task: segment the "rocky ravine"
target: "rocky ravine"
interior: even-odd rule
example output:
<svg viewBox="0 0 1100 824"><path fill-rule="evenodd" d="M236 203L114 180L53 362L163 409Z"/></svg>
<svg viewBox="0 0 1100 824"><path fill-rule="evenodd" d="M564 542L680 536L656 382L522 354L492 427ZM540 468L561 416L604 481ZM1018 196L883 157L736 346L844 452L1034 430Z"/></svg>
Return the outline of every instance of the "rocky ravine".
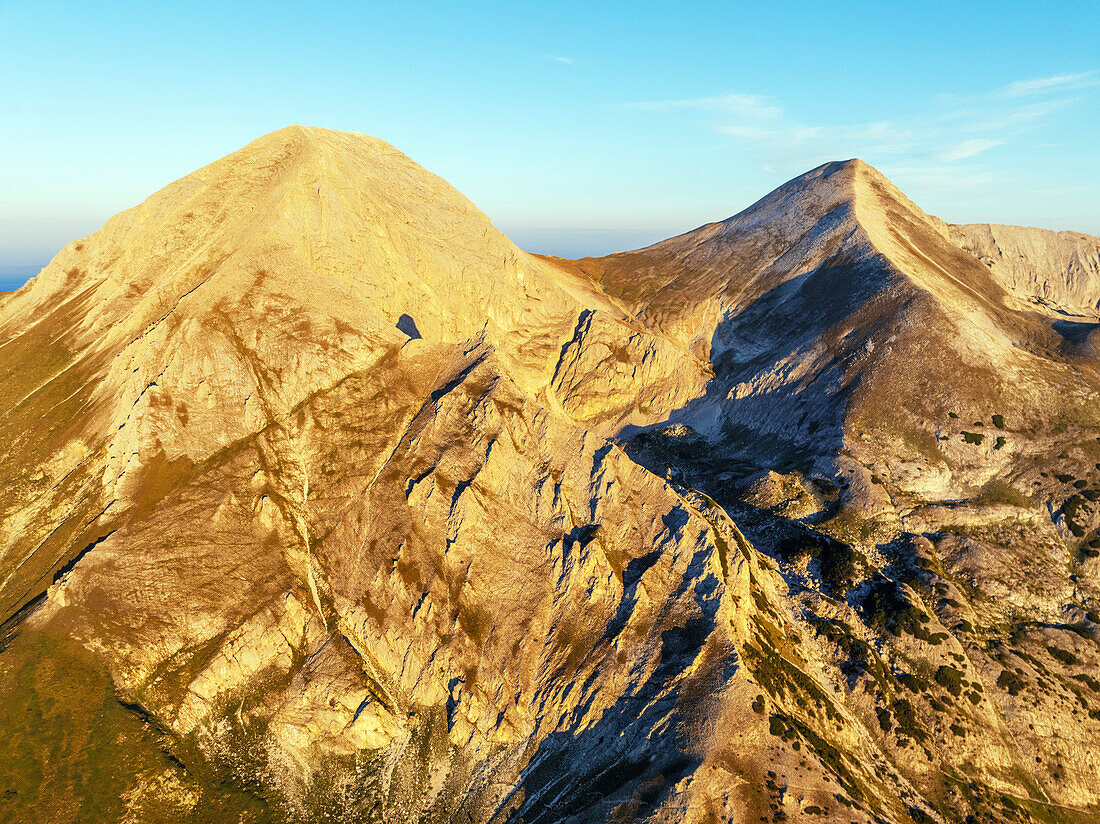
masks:
<svg viewBox="0 0 1100 824"><path fill-rule="evenodd" d="M1100 673L1098 669L1100 432L1095 410L1096 239L1003 227L952 227L924 214L872 168L853 160L801 176L737 216L638 252L575 262L525 255L458 193L379 140L298 126L268 136L168 187L69 247L21 291L0 296L0 608L4 617L0 684L0 818L15 821L859 821L1100 821Z"/></svg>

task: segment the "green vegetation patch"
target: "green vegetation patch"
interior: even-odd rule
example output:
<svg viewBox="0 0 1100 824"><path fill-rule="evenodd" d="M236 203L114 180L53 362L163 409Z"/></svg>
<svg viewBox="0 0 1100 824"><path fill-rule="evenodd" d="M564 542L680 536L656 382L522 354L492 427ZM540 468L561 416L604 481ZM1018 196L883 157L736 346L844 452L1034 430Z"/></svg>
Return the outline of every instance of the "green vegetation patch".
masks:
<svg viewBox="0 0 1100 824"><path fill-rule="evenodd" d="M970 444L977 445L981 445L984 440L984 435L980 433L976 433L965 431L961 433L964 442Z"/></svg>
<svg viewBox="0 0 1100 824"><path fill-rule="evenodd" d="M1020 508L1029 509L1034 507L1033 501L1023 493L1008 483L998 478L992 478L982 486L974 500L983 503L1005 503Z"/></svg>
<svg viewBox="0 0 1100 824"><path fill-rule="evenodd" d="M920 724L917 712L912 702L904 698L900 698L893 702L893 714L897 724L897 733L918 741L924 741L928 735Z"/></svg>
<svg viewBox="0 0 1100 824"><path fill-rule="evenodd" d="M846 660L840 666L841 670L847 677L856 677L869 672L883 694L889 694L891 676L878 653L867 643L853 634L844 623L827 619L812 614L806 618L817 635L826 639L837 646Z"/></svg>
<svg viewBox="0 0 1100 824"><path fill-rule="evenodd" d="M915 693L927 692L929 688L928 682L916 675L904 672L897 675L897 680L909 691Z"/></svg>
<svg viewBox="0 0 1100 824"><path fill-rule="evenodd" d="M1075 654L1069 651L1052 644L1047 647L1049 654L1057 660L1066 665L1072 666L1078 664L1079 660Z"/></svg>
<svg viewBox="0 0 1100 824"><path fill-rule="evenodd" d="M1072 678L1085 684L1094 692L1100 692L1100 681L1086 673L1072 675Z"/></svg>
<svg viewBox="0 0 1100 824"><path fill-rule="evenodd" d="M1026 680L1016 673L1009 670L1003 670L996 681L997 686L1008 692L1010 696L1015 696L1025 688L1027 684Z"/></svg>
<svg viewBox="0 0 1100 824"><path fill-rule="evenodd" d="M1085 500L1081 495L1075 494L1066 500L1062 506L1062 511L1066 526L1075 537L1082 538L1085 536L1085 529L1083 525L1077 521L1077 516Z"/></svg>
<svg viewBox="0 0 1100 824"><path fill-rule="evenodd" d="M861 615L864 621L871 627L886 631L899 637L905 632L927 642L932 642L932 633L924 626L930 619L919 606L913 603L896 582L885 578L880 578L871 584L860 605Z"/></svg>
<svg viewBox="0 0 1100 824"><path fill-rule="evenodd" d="M769 646L762 643L763 650L749 643L743 649L744 661L758 684L774 697L790 697L813 714L837 722L841 720L830 697L812 678ZM808 706L812 700L813 710Z"/></svg>
<svg viewBox="0 0 1100 824"><path fill-rule="evenodd" d="M949 665L941 665L937 670L934 677L936 682L943 687L954 696L958 697L962 692L962 672L959 670Z"/></svg>
<svg viewBox="0 0 1100 824"><path fill-rule="evenodd" d="M803 559L817 561L819 578L836 592L843 594L851 587L855 580L858 570L858 553L851 545L817 532L808 531L804 534L783 539L776 545L776 551L785 561L792 562Z"/></svg>
<svg viewBox="0 0 1100 824"><path fill-rule="evenodd" d="M244 824L269 820L266 804L257 797L225 785L200 783L166 750L171 742L143 714L126 708L115 696L111 680L99 661L74 641L56 639L32 631L19 636L0 656L0 805L0 822L52 821L97 824L130 818L162 824L182 824L193 821L235 821Z"/></svg>

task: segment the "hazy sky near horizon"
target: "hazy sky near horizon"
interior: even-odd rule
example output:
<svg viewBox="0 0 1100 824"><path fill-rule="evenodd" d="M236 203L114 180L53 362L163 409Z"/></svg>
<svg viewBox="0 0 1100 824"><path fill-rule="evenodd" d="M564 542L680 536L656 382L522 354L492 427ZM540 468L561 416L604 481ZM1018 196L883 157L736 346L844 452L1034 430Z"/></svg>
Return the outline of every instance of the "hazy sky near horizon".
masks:
<svg viewBox="0 0 1100 824"><path fill-rule="evenodd" d="M574 257L636 247L737 212L790 177L828 160L858 156L878 167L923 208L952 222L1003 222L1100 233L1100 4L1088 2L787 2L753 3L650 2L342 3L218 2L69 3L0 1L0 278L41 266L66 242L97 230L110 215L140 202L153 191L263 134L294 122L364 132L383 138L456 186L525 249Z"/></svg>

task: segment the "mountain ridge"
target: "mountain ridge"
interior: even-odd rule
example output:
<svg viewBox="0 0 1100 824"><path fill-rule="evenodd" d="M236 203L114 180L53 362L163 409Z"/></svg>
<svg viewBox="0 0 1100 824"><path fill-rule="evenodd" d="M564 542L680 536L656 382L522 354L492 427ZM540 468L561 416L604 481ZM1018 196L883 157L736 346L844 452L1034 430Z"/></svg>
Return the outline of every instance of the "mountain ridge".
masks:
<svg viewBox="0 0 1100 824"><path fill-rule="evenodd" d="M732 217L634 252L570 262L522 253L458 192L380 140L290 126L180 180L63 250L37 281L0 300L0 605L5 619L0 652L0 809L8 820L136 821L655 821L1094 821L1100 812L1100 706L1089 674L1100 662L1100 481L1099 373L1082 331L1028 301L1029 278L996 271L955 242L969 232L926 215L873 168L857 160L821 165ZM1091 295L1089 277L1066 295Z"/></svg>

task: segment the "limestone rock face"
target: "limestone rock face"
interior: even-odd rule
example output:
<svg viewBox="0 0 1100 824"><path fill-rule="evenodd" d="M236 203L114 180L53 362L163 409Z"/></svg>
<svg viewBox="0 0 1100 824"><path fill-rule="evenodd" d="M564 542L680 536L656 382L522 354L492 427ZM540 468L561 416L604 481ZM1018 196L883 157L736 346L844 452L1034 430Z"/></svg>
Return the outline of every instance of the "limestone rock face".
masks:
<svg viewBox="0 0 1100 824"><path fill-rule="evenodd" d="M1035 305L1040 311L1081 317L1095 322L1100 309L1100 239L1075 232L1055 232L1032 228L985 224L950 226L951 240L984 263L1009 292L1023 302Z"/></svg>
<svg viewBox="0 0 1100 824"><path fill-rule="evenodd" d="M1099 808L1100 464L1090 312L1096 313L1095 239L946 224L922 212L875 170L858 161L829 164L792 181L740 214L646 249L602 259L565 261L522 253L461 195L385 143L365 136L291 126L173 184L64 250L26 288L0 297L0 729L0 819L15 821L526 821L1087 821Z"/></svg>

